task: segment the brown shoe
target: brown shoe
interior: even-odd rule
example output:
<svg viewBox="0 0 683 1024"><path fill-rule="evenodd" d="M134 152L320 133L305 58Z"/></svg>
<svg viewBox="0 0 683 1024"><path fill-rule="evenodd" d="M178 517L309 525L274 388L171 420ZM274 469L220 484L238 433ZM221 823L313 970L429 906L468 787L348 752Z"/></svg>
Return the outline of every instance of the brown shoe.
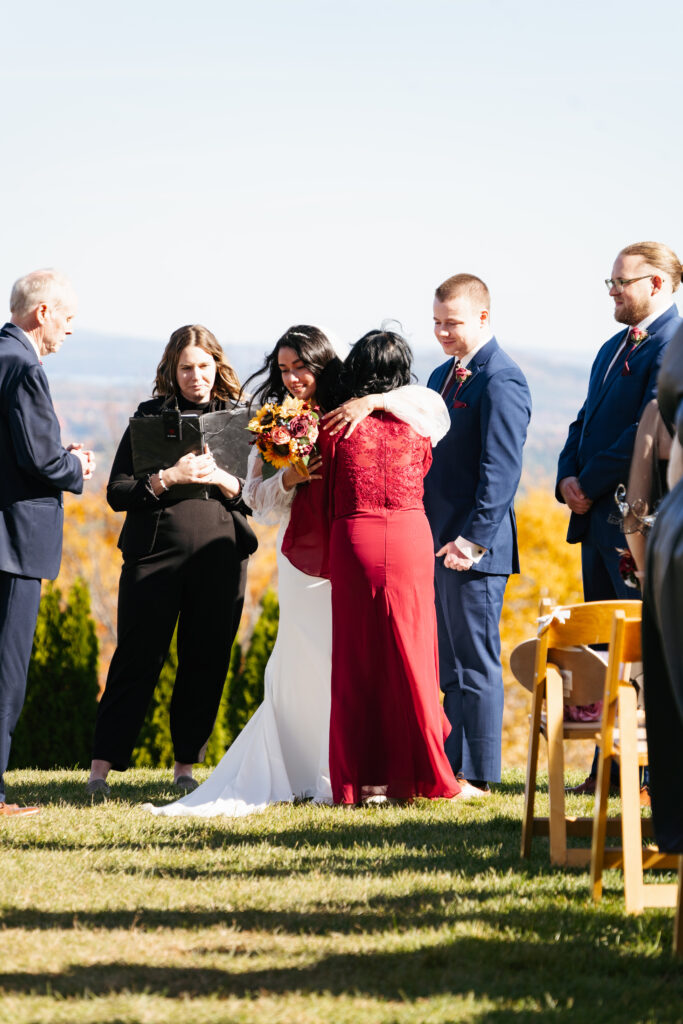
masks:
<svg viewBox="0 0 683 1024"><path fill-rule="evenodd" d="M566 787L565 791L567 794L583 796L584 795L589 795L594 796L595 794L597 779L591 776L588 776L583 783L573 787Z"/></svg>
<svg viewBox="0 0 683 1024"><path fill-rule="evenodd" d="M468 799L486 797L491 796L491 790L487 783L482 786L471 783L467 780L462 772L456 773L456 780L461 788L461 796Z"/></svg>
<svg viewBox="0 0 683 1024"><path fill-rule="evenodd" d="M565 793L568 795L580 795L578 796L588 795L595 796L597 781L595 777L589 776L582 783L573 787L565 787ZM610 784L609 791L609 796L620 796L620 791L618 786Z"/></svg>
<svg viewBox="0 0 683 1024"><path fill-rule="evenodd" d="M0 802L0 816L30 816L40 812L40 807L36 806L19 807L19 805Z"/></svg>

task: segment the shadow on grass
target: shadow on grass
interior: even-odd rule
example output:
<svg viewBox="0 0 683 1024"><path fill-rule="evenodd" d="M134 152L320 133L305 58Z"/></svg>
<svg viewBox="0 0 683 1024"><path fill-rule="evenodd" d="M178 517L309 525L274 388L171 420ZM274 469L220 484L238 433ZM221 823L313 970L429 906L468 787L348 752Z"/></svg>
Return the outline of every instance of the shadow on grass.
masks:
<svg viewBox="0 0 683 1024"><path fill-rule="evenodd" d="M553 1008L553 1020L639 1020L680 1021L679 1009L683 998L683 970L678 972L670 958L645 959L614 946L588 948L584 939L572 937L543 944L521 942L512 945L506 938L454 938L450 935L440 942L410 950L323 954L313 963L267 969L240 970L239 953L226 949L230 968L202 967L195 952L186 954L183 962L170 966L115 962L71 967L56 975L36 972L0 973L0 989L5 995L25 993L63 997L104 996L124 992L180 997L275 996L296 992L305 995L352 995L382 999L422 1000L441 995L485 998L502 1003L517 1004L517 1008L487 1013L486 1020L520 1020L519 1001L526 1001L533 1020L532 1000L538 1010ZM590 975L582 976L590 958ZM602 1015L607 1008L613 1016Z"/></svg>
<svg viewBox="0 0 683 1024"><path fill-rule="evenodd" d="M177 851L181 845L184 852L220 850L226 854L220 874L257 874L275 876L324 866L328 871L354 875L364 868L358 862L367 859L367 869L380 876L413 869L457 871L460 875L481 872L483 861L488 869L499 871L521 867L519 858L520 824L515 818L495 815L483 808L474 821L454 816L427 821L409 811L389 816L375 811L348 812L341 809L319 808L314 815L293 823L269 823L262 820L236 825L229 820L157 819L136 816L133 836L124 825L117 834L116 823L108 822L103 829L93 820L93 827L53 838L45 831L13 829L7 845L13 850L44 850L69 851L107 849L123 853L127 850ZM230 858L253 846L296 851L301 867L296 864L256 866L232 864Z"/></svg>
<svg viewBox="0 0 683 1024"><path fill-rule="evenodd" d="M566 907L558 914L557 903L532 903L533 895L524 899L517 896L515 882L512 878L504 891L497 890L495 896L474 887L447 890L422 886L416 892L400 895L379 895L366 899L350 899L331 906L327 903L312 903L299 910L276 910L256 907L216 909L196 908L146 908L55 911L26 908L10 908L2 911L2 928L28 931L100 929L138 930L152 932L164 929L193 931L216 927L230 927L242 932L289 935L365 935L412 932L417 929L437 929L464 924L533 935L540 944L565 945L580 941L582 957L595 945L611 941L627 946L631 942L642 941L645 934L653 947L658 947L661 934L670 935L673 923L671 911L654 908L641 917L625 917L621 900L587 910L587 892L568 894ZM507 896L511 898L509 909L501 914L500 901Z"/></svg>

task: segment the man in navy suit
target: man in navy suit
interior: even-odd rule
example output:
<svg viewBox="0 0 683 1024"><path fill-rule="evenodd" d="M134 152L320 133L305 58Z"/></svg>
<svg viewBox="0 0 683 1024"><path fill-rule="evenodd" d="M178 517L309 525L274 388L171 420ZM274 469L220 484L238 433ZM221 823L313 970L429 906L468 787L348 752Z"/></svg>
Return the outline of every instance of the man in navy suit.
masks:
<svg viewBox="0 0 683 1024"><path fill-rule="evenodd" d="M571 509L567 541L581 544L584 600L632 599L636 594L620 578L618 548L626 547L624 535L612 520L616 511L614 495L619 483L627 483L638 423L646 405L656 396L657 377L666 346L682 322L672 298L681 281L681 265L675 253L662 243L644 242L626 246L618 255L606 284L614 303L614 320L625 326L602 346L592 366L586 401L569 429L568 437L559 458L555 497ZM593 794L598 765L595 758L588 779L571 791L581 794Z"/></svg>
<svg viewBox="0 0 683 1024"><path fill-rule="evenodd" d="M514 500L522 469L522 452L531 411L531 400L527 383L519 367L499 346L490 328L490 295L485 283L471 274L457 274L437 287L434 303L435 334L448 359L431 374L427 385L442 394L451 417L451 429L434 450L433 464L425 480L425 507L433 534L437 558L435 577L441 687L444 693L444 708L452 729L445 746L453 771L483 793L490 792L489 783L500 781L503 696L499 624L507 576L519 571Z"/></svg>
<svg viewBox="0 0 683 1024"><path fill-rule="evenodd" d="M77 306L74 291L66 278L54 270L38 270L18 280L13 287L10 302L11 321L0 328L0 566L0 816L34 813L38 810L5 803L4 775L9 759L11 739L24 702L27 674L40 598L41 578L55 579L61 560L64 490L81 493L84 479L90 478L95 466L92 452L83 450L81 445L62 447L59 428L42 363L42 356L57 351L70 333Z"/></svg>

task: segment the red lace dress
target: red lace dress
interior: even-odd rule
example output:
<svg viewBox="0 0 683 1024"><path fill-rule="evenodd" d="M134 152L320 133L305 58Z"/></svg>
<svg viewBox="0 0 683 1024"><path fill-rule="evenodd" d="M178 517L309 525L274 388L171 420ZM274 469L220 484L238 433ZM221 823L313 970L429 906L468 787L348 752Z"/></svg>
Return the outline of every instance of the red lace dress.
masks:
<svg viewBox="0 0 683 1024"><path fill-rule="evenodd" d="M350 438L333 443L328 481L331 514L330 571L332 586L332 688L330 742L330 769L334 802L357 803L369 796L409 799L414 796L452 797L460 791L444 752L444 737L449 729L439 701L437 640L433 582L434 560L432 536L423 508L423 478L431 463L431 443L388 413L377 413L362 421Z"/></svg>

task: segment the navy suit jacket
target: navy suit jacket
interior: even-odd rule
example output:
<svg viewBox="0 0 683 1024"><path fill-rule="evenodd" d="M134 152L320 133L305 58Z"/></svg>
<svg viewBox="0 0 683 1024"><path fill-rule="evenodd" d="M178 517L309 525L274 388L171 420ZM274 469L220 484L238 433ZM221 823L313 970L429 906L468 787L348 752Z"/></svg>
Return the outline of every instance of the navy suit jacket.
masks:
<svg viewBox="0 0 683 1024"><path fill-rule="evenodd" d="M666 346L683 322L674 304L648 327L648 337L638 345L628 359L630 373L623 376L624 358L620 355L603 384L607 368L622 344L628 328L622 330L603 345L592 366L586 401L569 429L567 440L559 458L557 484L565 477L576 476L584 492L594 502L587 514L571 514L567 537L569 544L590 539L600 546L624 547L624 537L618 525L609 522L610 515L617 512L613 494L620 483L627 483L637 428L644 408L656 395L658 374ZM556 495L560 503L564 501L556 484Z"/></svg>
<svg viewBox="0 0 683 1024"><path fill-rule="evenodd" d="M0 331L0 571L29 577L54 579L58 573L61 560L63 515L63 490L81 493L83 485L81 463L77 456L65 450L61 443L59 424L55 414L45 373L35 351L20 329L11 324L5 324Z"/></svg>
<svg viewBox="0 0 683 1024"><path fill-rule="evenodd" d="M460 390L457 400L466 406L454 408L452 395L448 400L451 425L449 432L434 449L432 466L425 480L425 507L432 531L436 550L459 536L488 550L474 569L484 573L504 575L519 571L516 524L513 504L522 469L522 453L531 412L531 399L526 379L517 364L504 352L494 337L474 355L468 365L471 375ZM452 358L433 371L427 384L431 389L440 391L453 365Z"/></svg>

